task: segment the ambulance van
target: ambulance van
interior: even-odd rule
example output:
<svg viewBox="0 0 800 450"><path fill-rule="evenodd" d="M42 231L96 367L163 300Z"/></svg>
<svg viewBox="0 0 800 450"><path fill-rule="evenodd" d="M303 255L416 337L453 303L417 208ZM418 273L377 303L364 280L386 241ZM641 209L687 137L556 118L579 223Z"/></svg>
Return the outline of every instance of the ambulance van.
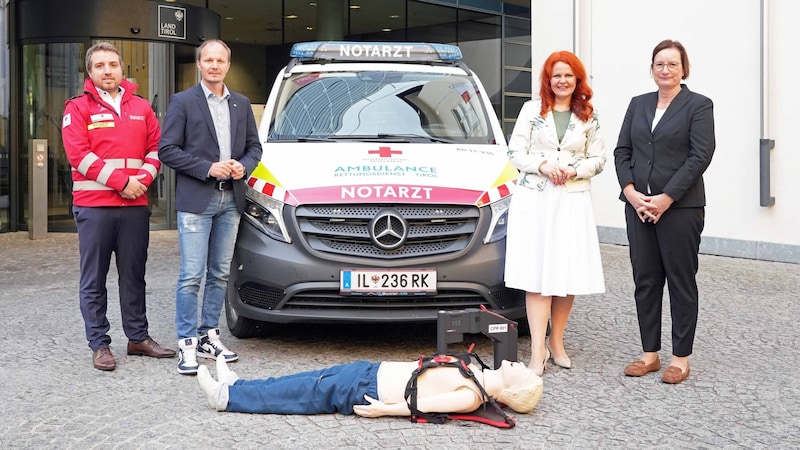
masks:
<svg viewBox="0 0 800 450"><path fill-rule="evenodd" d="M310 42L293 45L290 62L276 78L258 128L264 151L260 165L249 176L247 206L240 225L225 302L228 327L236 338L268 333L272 323L392 323L436 321L438 311L485 307L516 321L525 317L524 292L505 288L503 280L507 211L518 173L508 162L505 138L489 99L476 75L463 63L460 49L453 45L409 43Z"/></svg>

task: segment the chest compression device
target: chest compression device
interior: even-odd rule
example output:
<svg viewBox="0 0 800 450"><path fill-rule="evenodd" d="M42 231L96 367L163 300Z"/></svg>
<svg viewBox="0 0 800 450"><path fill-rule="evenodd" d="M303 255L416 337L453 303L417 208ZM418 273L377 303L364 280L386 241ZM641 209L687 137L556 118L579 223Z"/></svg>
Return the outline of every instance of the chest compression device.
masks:
<svg viewBox="0 0 800 450"><path fill-rule="evenodd" d="M515 426L515 420L504 411L501 405L489 396L469 366L473 356L480 365L482 370L489 368L473 350L473 343L465 353L448 353L448 344L462 342L464 333L471 334L482 333L494 341L494 369L498 369L504 360L517 361L518 323L490 311L482 305L481 309L473 308L457 311L439 311L437 319L437 355L419 357L419 367L413 371L406 388L404 396L411 412L410 420L415 423L434 423L441 424L451 419L474 421L502 428L511 428ZM428 369L437 367L457 367L464 377L472 380L481 392L483 405L471 413L425 413L417 410L417 378Z"/></svg>

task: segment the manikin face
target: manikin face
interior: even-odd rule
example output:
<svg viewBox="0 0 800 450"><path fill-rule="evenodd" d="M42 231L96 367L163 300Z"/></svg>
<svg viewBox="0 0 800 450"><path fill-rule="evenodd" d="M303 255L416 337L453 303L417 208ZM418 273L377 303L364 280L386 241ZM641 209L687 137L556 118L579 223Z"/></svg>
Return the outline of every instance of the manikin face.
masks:
<svg viewBox="0 0 800 450"><path fill-rule="evenodd" d="M208 85L215 85L223 82L226 75L230 67L229 55L227 49L222 45L218 43L212 43L203 48L200 58L197 62L197 66L200 71L201 79Z"/></svg>
<svg viewBox="0 0 800 450"><path fill-rule="evenodd" d="M550 86L556 97L556 99L566 100L570 101L576 86L576 78L571 68L568 64L559 61L554 64L550 81Z"/></svg>
<svg viewBox="0 0 800 450"><path fill-rule="evenodd" d="M684 69L681 63L681 55L679 50L675 48L667 48L657 53L653 61L651 68L653 77L660 90L667 91L677 87L680 83L683 77Z"/></svg>
<svg viewBox="0 0 800 450"><path fill-rule="evenodd" d="M499 369L502 375L504 382L507 387L519 387L531 384L530 383L530 379L536 376L533 371L528 368L525 364L518 362L512 362L507 360L503 360Z"/></svg>
<svg viewBox="0 0 800 450"><path fill-rule="evenodd" d="M119 55L111 51L99 50L92 53L90 60L90 71L89 75L92 81L95 86L114 95L117 93L122 79L122 67Z"/></svg>

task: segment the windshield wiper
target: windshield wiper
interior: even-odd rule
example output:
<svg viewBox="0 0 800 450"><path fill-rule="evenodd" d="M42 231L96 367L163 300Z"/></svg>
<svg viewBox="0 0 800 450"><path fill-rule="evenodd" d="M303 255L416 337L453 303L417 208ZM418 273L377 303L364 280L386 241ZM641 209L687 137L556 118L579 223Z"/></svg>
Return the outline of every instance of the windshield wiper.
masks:
<svg viewBox="0 0 800 450"><path fill-rule="evenodd" d="M404 134L396 134L380 133L373 135L340 135L318 136L296 136L290 137L270 138L269 142L335 142L343 140L370 141L369 142L377 141L382 142L407 143L422 141L429 142L456 144L461 143L454 140L426 135Z"/></svg>
<svg viewBox="0 0 800 450"><path fill-rule="evenodd" d="M410 142L408 138L404 136L379 133L380 134L368 135L331 135L330 138L336 140L348 140L371 141L403 142Z"/></svg>
<svg viewBox="0 0 800 450"><path fill-rule="evenodd" d="M451 139L450 139L433 136L407 135L411 138L416 139L428 140L432 142L443 143L453 144L457 144L462 143Z"/></svg>
<svg viewBox="0 0 800 450"><path fill-rule="evenodd" d="M419 141L456 144L459 142L453 140L426 135L404 134L398 134L381 133L374 135L333 135L329 137L333 139L354 140L376 141L399 142L405 142L407 143Z"/></svg>
<svg viewBox="0 0 800 450"><path fill-rule="evenodd" d="M267 140L270 142L336 142L336 140L326 136L290 136L288 137L281 137L279 138L271 137Z"/></svg>

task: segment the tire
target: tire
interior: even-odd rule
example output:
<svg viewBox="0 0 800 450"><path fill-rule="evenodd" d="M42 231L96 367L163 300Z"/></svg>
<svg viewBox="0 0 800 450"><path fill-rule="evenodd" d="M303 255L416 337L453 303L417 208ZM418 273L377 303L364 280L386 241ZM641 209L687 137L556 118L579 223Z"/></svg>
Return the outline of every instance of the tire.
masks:
<svg viewBox="0 0 800 450"><path fill-rule="evenodd" d="M234 337L242 339L261 336L266 334L267 327L265 323L244 317L240 316L231 305L229 298L231 294L230 291L226 291L225 306L226 319L229 330Z"/></svg>

